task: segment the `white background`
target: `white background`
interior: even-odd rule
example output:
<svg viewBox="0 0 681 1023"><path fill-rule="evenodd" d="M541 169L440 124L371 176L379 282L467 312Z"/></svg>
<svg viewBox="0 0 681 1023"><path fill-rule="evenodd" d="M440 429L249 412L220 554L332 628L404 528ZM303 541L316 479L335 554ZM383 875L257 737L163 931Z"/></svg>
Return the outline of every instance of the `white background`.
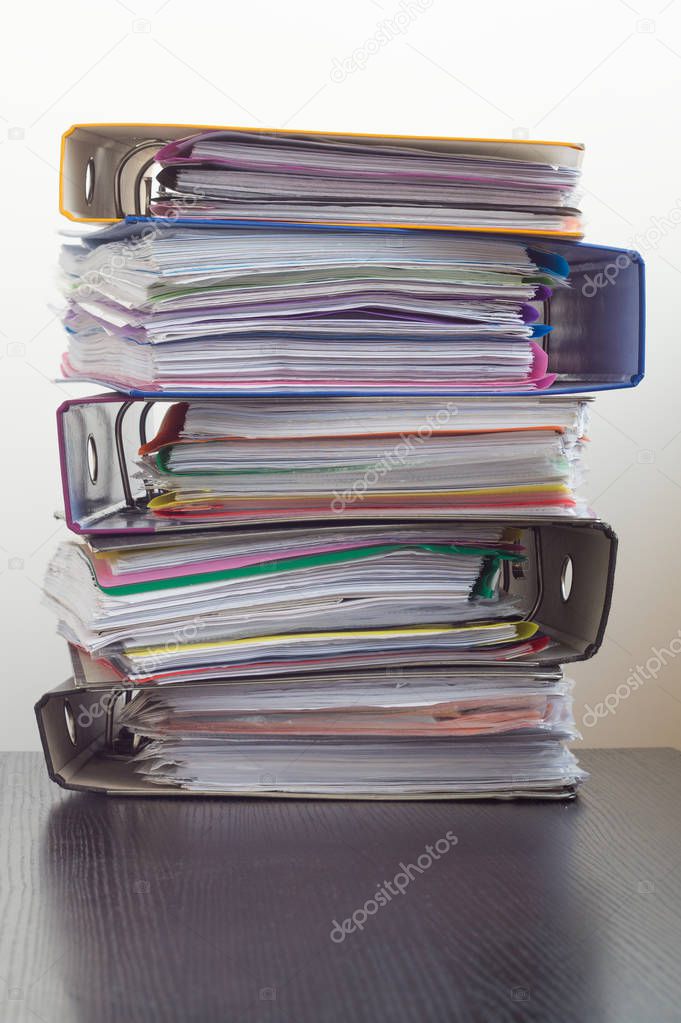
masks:
<svg viewBox="0 0 681 1023"><path fill-rule="evenodd" d="M68 676L67 657L51 616L41 605L40 587L45 564L63 530L52 514L61 505L53 411L66 396L86 393L83 388L53 384L63 343L60 325L49 309L58 241L57 187L60 134L74 122L120 121L205 123L444 135L545 138L586 142L583 201L588 240L642 249L648 264L648 375L640 388L599 396L594 410L588 491L601 516L615 525L621 540L615 597L607 638L599 655L569 672L577 679L576 717L626 683L631 671L680 633L681 414L679 321L681 282L681 172L680 154L681 1L574 0L567 7L535 3L370 0L215 3L180 0L100 0L94 2L12 4L5 13L0 105L3 295L0 347L2 467L2 525L0 551L3 686L0 749L38 748L32 707L36 697ZM681 664L680 657L619 702L617 709L583 732L588 745L681 745Z"/></svg>

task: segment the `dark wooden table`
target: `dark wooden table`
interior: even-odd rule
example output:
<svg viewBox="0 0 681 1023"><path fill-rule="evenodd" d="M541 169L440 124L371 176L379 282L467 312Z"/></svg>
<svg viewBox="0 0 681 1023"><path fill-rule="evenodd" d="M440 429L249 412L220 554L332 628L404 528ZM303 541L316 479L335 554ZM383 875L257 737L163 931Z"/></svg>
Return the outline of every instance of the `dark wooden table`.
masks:
<svg viewBox="0 0 681 1023"><path fill-rule="evenodd" d="M315 1023L428 1023L432 1021L652 1021L681 1020L681 754L672 750L583 752L582 762L593 773L579 800L569 804L379 803L125 799L67 793L48 782L38 753L1 755L2 928L0 937L1 1023L105 1023L109 1021ZM450 831L458 838L454 845L420 873L409 866ZM395 893L383 906L363 908L386 880ZM331 928L356 914L351 934Z"/></svg>

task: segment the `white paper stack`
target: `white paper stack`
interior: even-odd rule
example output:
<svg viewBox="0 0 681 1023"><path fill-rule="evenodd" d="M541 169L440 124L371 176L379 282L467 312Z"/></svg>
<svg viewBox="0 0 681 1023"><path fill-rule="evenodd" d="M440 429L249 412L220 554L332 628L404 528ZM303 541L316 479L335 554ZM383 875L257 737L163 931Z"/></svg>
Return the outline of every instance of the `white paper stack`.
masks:
<svg viewBox="0 0 681 1023"><path fill-rule="evenodd" d="M505 529L488 524L455 531L451 526L417 525L324 527L316 529L242 532L190 539L174 546L168 539L120 541L118 546L62 543L49 567L45 585L48 602L59 616L61 633L72 643L112 665L123 677L138 681L161 681L226 675L282 673L297 665L302 671L326 669L341 664L392 664L427 657L488 656L506 659L520 655L538 629L522 618L514 600L499 593L502 567L524 561L523 549Z"/></svg>
<svg viewBox="0 0 681 1023"><path fill-rule="evenodd" d="M313 136L225 130L208 132L165 146L156 156L163 169L158 178L166 191L152 204L153 212L162 215L317 221L343 223L389 223L549 231L579 231L579 211L572 207L580 174L570 147L523 142L491 144L474 140L442 140L422 138Z"/></svg>
<svg viewBox="0 0 681 1023"><path fill-rule="evenodd" d="M170 687L141 694L124 706L116 724L131 736L136 774L155 784L177 786L187 790L236 794L304 794L402 798L435 795L533 794L570 789L584 777L564 742L575 737L570 694L572 684L557 675L491 673L456 674L446 669L417 669L394 672L355 672L318 679L288 678L272 683L254 682Z"/></svg>
<svg viewBox="0 0 681 1023"><path fill-rule="evenodd" d="M454 403L408 399L288 402L191 402L171 407L156 437L145 446L139 471L157 494L148 505L156 517L179 525L284 521L337 517L347 518L470 515L485 516L514 513L576 516L588 511L578 492L583 475L583 436L588 420L586 402L574 399L461 398Z"/></svg>
<svg viewBox="0 0 681 1023"><path fill-rule="evenodd" d="M543 322L545 304L555 290L569 287L569 265L545 243L529 244L506 238L465 237L445 232L317 229L301 226L240 226L146 221L120 224L83 235L79 245L65 245L61 256L69 348L62 362L65 376L98 381L120 389L140 389L163 393L354 394L440 394L481 391L518 392L543 390L554 381L541 341L553 329Z"/></svg>

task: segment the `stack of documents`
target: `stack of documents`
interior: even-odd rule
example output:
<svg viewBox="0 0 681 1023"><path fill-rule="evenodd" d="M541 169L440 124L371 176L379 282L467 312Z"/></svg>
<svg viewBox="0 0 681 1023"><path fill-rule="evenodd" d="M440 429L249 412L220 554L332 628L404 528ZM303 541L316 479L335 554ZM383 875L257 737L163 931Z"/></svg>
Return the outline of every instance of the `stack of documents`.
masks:
<svg viewBox="0 0 681 1023"><path fill-rule="evenodd" d="M576 736L571 706L571 683L556 675L511 675L486 671L458 675L443 667L389 672L351 672L319 678L289 677L274 681L168 687L143 693L123 707L116 724L132 737L134 772L154 785L175 786L188 790L246 795L264 793L382 797L466 794L479 795L541 792L572 787L584 776L564 742Z"/></svg>
<svg viewBox="0 0 681 1023"><path fill-rule="evenodd" d="M582 388L631 386L641 375L641 261L620 268L627 285L591 296L616 250L579 244L582 220L574 204L583 147L566 143L393 137L223 129L183 137L172 128L117 125L67 133L61 207L73 219L119 222L72 231L59 259L68 347L61 364L65 378L101 384L121 393L66 403L58 416L67 523L81 538L60 545L47 570L44 596L74 657L74 683L44 697L37 709L51 775L66 786L129 793L313 796L364 798L569 797L584 777L566 743L576 737L570 688L558 662L590 656L601 642L611 595L616 536L593 518L581 494L589 400L575 396ZM91 173L85 195L71 183Z"/></svg>
<svg viewBox="0 0 681 1023"><path fill-rule="evenodd" d="M541 341L552 329L542 321L544 307L555 290L569 287L569 264L548 247L529 246L508 238L471 237L423 231L324 230L291 226L237 226L139 220L84 234L78 245L64 245L60 262L68 305L64 318L70 343L62 365L66 377L95 380L120 389L196 393L221 391L269 393L450 393L456 391L538 391L554 383Z"/></svg>
<svg viewBox="0 0 681 1023"><path fill-rule="evenodd" d="M582 477L582 439L587 423L587 403L577 399L462 399L452 403L408 399L377 401L312 400L264 403L195 401L171 406L155 439L144 446L140 468L145 480L158 492L148 505L155 516L180 524L233 523L312 519L332 516L402 518L409 515L454 516L462 514L491 515L521 511L527 514L580 515L587 509L576 492Z"/></svg>
<svg viewBox="0 0 681 1023"><path fill-rule="evenodd" d="M153 785L177 786L181 790L224 795L295 795L379 799L534 796L546 794L572 796L576 787L586 776L564 742L574 735L570 731L554 737L498 736L488 740L396 737L392 739L296 737L246 740L228 737L201 739L180 737L154 741L132 758L133 770Z"/></svg>
<svg viewBox="0 0 681 1023"><path fill-rule="evenodd" d="M232 532L218 535L186 535L175 544L166 539L120 540L116 547L106 543L62 543L49 567L44 588L66 639L112 666L121 676L140 682L279 673L289 670L318 671L341 665L388 665L484 655L494 660L508 660L543 645L535 624L524 620L516 601L500 594L499 584L503 563L522 563L525 553L508 529L491 524L454 528L437 525L355 526Z"/></svg>
<svg viewBox="0 0 681 1023"><path fill-rule="evenodd" d="M227 130L206 132L164 146L155 157L163 169L158 178L165 191L151 206L156 215L316 221L343 223L391 223L557 232L580 232L580 214L573 206L579 174L570 145L497 141L496 146L476 140L458 140L458 146L444 149L441 140L424 138L336 137Z"/></svg>

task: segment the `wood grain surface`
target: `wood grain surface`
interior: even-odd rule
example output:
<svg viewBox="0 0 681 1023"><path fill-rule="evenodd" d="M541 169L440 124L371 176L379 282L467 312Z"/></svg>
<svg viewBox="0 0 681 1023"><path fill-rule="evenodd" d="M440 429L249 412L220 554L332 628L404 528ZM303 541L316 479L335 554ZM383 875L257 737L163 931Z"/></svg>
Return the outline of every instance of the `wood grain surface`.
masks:
<svg viewBox="0 0 681 1023"><path fill-rule="evenodd" d="M681 754L672 750L584 751L580 759L593 776L573 803L384 803L131 799L67 793L48 782L40 754L0 754L1 849L0 1014L1 1023L95 1023L151 1021L162 1023L313 1023L568 1021L648 1021L660 1023L681 1020ZM457 842L425 869L397 877L449 831ZM397 893L363 920L362 909L386 880ZM354 915L358 927L345 935L331 927Z"/></svg>

